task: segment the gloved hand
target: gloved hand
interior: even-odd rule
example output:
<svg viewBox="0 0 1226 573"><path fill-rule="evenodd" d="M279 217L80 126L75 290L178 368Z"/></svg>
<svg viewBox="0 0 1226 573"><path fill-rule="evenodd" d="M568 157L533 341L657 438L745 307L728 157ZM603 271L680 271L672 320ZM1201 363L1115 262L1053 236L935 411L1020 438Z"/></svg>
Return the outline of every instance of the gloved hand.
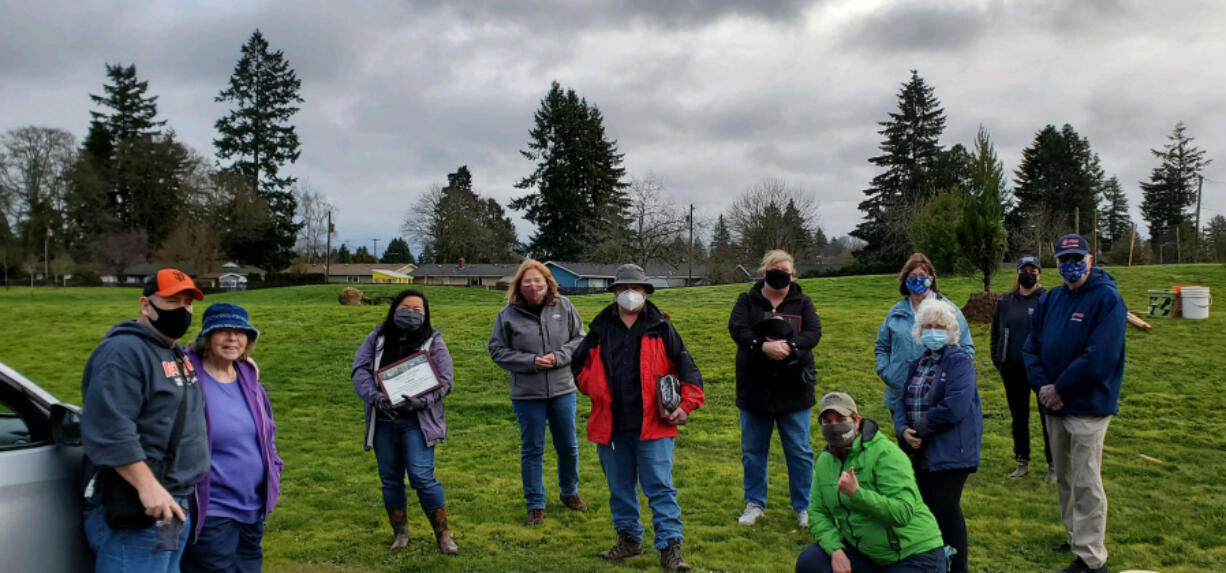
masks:
<svg viewBox="0 0 1226 573"><path fill-rule="evenodd" d="M380 395L375 404L375 408L383 415L394 420L398 419L397 408L393 406L387 397Z"/></svg>
<svg viewBox="0 0 1226 573"><path fill-rule="evenodd" d="M397 407L404 412L414 412L423 410L426 408L427 404L424 398L416 397L411 397L406 395L402 395L403 400Z"/></svg>

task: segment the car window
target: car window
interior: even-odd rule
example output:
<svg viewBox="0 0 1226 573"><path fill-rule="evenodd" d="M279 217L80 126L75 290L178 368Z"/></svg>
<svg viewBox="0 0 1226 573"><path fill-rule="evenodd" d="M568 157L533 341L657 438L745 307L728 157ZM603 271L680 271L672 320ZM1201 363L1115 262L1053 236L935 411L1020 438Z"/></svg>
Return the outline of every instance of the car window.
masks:
<svg viewBox="0 0 1226 573"><path fill-rule="evenodd" d="M30 429L25 421L21 416L4 398L0 398L0 449L5 449L13 447L18 447L30 443L31 439Z"/></svg>

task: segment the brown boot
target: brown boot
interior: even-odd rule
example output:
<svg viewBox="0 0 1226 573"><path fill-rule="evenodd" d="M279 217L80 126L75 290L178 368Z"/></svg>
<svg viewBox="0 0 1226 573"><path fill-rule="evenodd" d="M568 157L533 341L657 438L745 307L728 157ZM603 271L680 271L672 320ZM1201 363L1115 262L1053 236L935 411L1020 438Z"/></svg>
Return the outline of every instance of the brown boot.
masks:
<svg viewBox="0 0 1226 573"><path fill-rule="evenodd" d="M530 526L535 525L542 525L544 521L544 509L540 508L527 509L527 515L525 520L525 524Z"/></svg>
<svg viewBox="0 0 1226 573"><path fill-rule="evenodd" d="M681 543L681 539L674 539L668 540L668 545L660 554L660 563L662 568L669 571L689 571L691 566L682 559Z"/></svg>
<svg viewBox="0 0 1226 573"><path fill-rule="evenodd" d="M560 495L560 501L569 509L582 512L588 511L588 507L577 493L574 495Z"/></svg>
<svg viewBox="0 0 1226 573"><path fill-rule="evenodd" d="M452 539L448 526L445 507L426 512L434 532L440 553L447 555L456 555L458 552L458 547Z"/></svg>
<svg viewBox="0 0 1226 573"><path fill-rule="evenodd" d="M388 510L388 517L395 536L391 548L398 549L406 547L409 539L407 523L406 508L397 508L399 509Z"/></svg>
<svg viewBox="0 0 1226 573"><path fill-rule="evenodd" d="M623 531L617 531L618 540L616 545L609 549L600 553L599 556L608 561L618 562L642 553L642 548L639 540L633 537L630 533Z"/></svg>

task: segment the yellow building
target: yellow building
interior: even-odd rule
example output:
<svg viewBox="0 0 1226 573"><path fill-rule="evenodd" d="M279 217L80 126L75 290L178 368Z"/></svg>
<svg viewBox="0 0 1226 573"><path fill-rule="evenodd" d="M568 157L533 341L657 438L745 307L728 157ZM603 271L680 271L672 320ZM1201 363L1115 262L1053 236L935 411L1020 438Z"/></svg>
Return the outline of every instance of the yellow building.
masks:
<svg viewBox="0 0 1226 573"><path fill-rule="evenodd" d="M412 284L414 277L393 270L383 269L372 269L372 283L377 284Z"/></svg>

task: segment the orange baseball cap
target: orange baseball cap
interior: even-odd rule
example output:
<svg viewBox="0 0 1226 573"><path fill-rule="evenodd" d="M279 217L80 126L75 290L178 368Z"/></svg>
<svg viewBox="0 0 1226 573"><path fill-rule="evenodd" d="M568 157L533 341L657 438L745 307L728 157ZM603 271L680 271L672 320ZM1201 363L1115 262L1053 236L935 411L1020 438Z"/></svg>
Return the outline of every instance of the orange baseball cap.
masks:
<svg viewBox="0 0 1226 573"><path fill-rule="evenodd" d="M169 297L185 291L190 291L195 300L202 300L204 296L203 292L197 288L192 279L185 273L176 269L165 268L160 270L154 275L147 278L144 284L143 295L148 296L154 294L163 297Z"/></svg>

